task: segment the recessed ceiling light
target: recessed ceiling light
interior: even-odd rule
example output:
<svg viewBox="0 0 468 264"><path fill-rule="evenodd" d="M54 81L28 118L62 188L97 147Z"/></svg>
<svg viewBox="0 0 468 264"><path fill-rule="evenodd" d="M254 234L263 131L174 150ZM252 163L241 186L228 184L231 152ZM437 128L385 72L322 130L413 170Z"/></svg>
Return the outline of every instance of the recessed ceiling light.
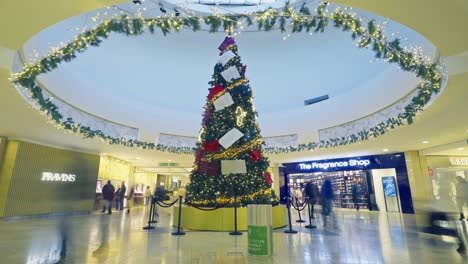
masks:
<svg viewBox="0 0 468 264"><path fill-rule="evenodd" d="M456 149L460 151L464 150L464 148L463 147L459 147L459 148Z"/></svg>
<svg viewBox="0 0 468 264"><path fill-rule="evenodd" d="M168 161L170 162L173 161L169 159Z"/></svg>
<svg viewBox="0 0 468 264"><path fill-rule="evenodd" d="M385 149L384 147L383 152L388 152L390 150L386 148Z"/></svg>
<svg viewBox="0 0 468 264"><path fill-rule="evenodd" d="M428 144L430 142L426 140L425 140L421 142L424 144Z"/></svg>

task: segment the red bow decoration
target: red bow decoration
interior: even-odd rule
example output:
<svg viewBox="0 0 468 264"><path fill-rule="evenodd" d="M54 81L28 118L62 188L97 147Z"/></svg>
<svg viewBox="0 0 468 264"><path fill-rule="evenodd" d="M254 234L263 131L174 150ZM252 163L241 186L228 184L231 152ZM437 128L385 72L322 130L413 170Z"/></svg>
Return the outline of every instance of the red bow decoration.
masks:
<svg viewBox="0 0 468 264"><path fill-rule="evenodd" d="M271 185L273 181L271 177L271 174L269 172L265 172L264 174L264 178L265 182L269 185Z"/></svg>
<svg viewBox="0 0 468 264"><path fill-rule="evenodd" d="M211 101L214 97L214 96L223 91L224 91L224 89L221 85L217 84L212 88L211 89L209 93L208 98Z"/></svg>
<svg viewBox="0 0 468 264"><path fill-rule="evenodd" d="M216 176L218 175L220 170L220 166L219 161L214 161L208 162L200 161L198 164L198 172L210 176Z"/></svg>
<svg viewBox="0 0 468 264"><path fill-rule="evenodd" d="M262 160L262 155L260 151L256 149L252 149L250 154L251 160L252 162L256 162L260 160L261 158Z"/></svg>
<svg viewBox="0 0 468 264"><path fill-rule="evenodd" d="M216 141L206 142L205 142L203 147L203 151L218 151L219 149L219 144L218 140L214 140Z"/></svg>

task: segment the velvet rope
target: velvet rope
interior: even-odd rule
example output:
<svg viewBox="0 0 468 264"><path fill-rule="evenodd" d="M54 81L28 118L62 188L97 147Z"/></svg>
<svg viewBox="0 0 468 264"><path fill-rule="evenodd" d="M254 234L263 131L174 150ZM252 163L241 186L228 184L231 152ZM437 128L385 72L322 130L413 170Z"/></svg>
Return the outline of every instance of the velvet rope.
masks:
<svg viewBox="0 0 468 264"><path fill-rule="evenodd" d="M196 206L196 205L186 201L185 203L189 206L193 207L199 210L206 211L212 211L225 207L229 202L224 203L226 204L219 205L213 208L209 208L209 209Z"/></svg>
<svg viewBox="0 0 468 264"><path fill-rule="evenodd" d="M298 211L302 211L306 208L307 204L307 198L306 200L302 205L304 206L301 208L299 208L295 206L293 202L291 202L292 207Z"/></svg>
<svg viewBox="0 0 468 264"><path fill-rule="evenodd" d="M169 204L165 203L161 201L156 200L156 203L160 206L164 208L167 208L173 206L177 201L178 203L179 198L177 199L171 203Z"/></svg>

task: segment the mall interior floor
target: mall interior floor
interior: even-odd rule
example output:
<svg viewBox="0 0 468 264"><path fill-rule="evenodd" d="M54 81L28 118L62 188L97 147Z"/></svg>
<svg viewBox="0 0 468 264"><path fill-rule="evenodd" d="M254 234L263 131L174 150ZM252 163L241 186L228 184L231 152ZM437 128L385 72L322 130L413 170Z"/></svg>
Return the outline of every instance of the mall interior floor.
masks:
<svg viewBox="0 0 468 264"><path fill-rule="evenodd" d="M205 232L187 231L186 236L172 236L170 209L160 211L160 218L154 230L148 232L142 229L147 219L147 209L137 209L128 214L116 212L111 215L95 213L81 216L26 219L10 221L0 221L0 263L153 263L188 263L192 264L225 263L420 263L468 263L468 259L458 254L454 240L445 241L432 236L422 235L416 231L415 216L390 213L343 211L337 212L339 231L324 228L321 222L317 221L318 229L304 229L305 224L294 223L293 227L299 234L285 234L283 229L274 230L274 255L269 257L249 256L247 250L247 232L240 236L231 236L225 232ZM458 226L466 232L466 221Z"/></svg>

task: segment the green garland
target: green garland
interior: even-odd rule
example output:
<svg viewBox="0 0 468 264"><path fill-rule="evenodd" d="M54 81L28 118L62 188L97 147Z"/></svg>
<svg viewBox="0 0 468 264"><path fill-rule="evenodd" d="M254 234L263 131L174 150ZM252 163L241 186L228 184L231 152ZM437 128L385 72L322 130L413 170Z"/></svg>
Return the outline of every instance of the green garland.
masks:
<svg viewBox="0 0 468 264"><path fill-rule="evenodd" d="M407 123L412 124L416 115L430 100L432 95L440 90L442 82L442 75L437 64L427 64L421 55L410 52L402 48L398 37L391 41L384 35L382 29L372 20L364 26L361 18L338 7L330 14L326 9L328 3L319 3L316 14L312 15L308 8L304 6L297 13L288 3L282 11L272 9L247 15L225 15L176 17L172 16L159 17L151 19L122 17L104 20L102 24L77 36L74 40L63 47L56 50L36 63L25 65L20 73L14 74L12 80L15 84L21 85L31 92L31 97L36 100L43 112L61 128L67 130L82 134L85 138L99 138L111 144L119 144L124 146L186 154L193 153L194 148L173 147L136 140L127 140L123 138L114 138L90 127L75 123L69 118L62 122L63 117L59 112L56 105L49 99L45 99L41 89L35 82L37 75L49 72L58 67L60 63L70 61L90 46L98 46L111 32L124 34L128 36L144 34L147 28L153 34L157 28L165 35L173 31L179 31L183 29L201 30L201 22L210 27L210 32L218 32L221 27L226 31L233 32L244 23L250 26L255 23L260 31L269 31L278 26L281 32L285 32L288 25L293 33L307 31L323 32L330 23L335 27L351 33L351 37L356 40L358 48L365 48L372 47L376 58L397 64L405 71L413 72L422 80L418 87L418 93L406 107L405 111L369 129L361 131L348 137L335 138L304 144L300 144L296 147L278 148L265 148L266 153L280 153L341 146L377 137L384 134L389 130Z"/></svg>

